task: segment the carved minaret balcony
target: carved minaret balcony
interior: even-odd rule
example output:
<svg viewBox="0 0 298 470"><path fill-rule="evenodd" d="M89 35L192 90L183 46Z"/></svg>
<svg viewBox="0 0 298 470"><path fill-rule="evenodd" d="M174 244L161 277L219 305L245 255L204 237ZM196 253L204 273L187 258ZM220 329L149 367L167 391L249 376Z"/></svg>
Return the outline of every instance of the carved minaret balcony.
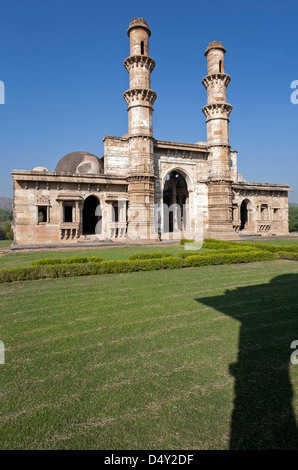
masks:
<svg viewBox="0 0 298 470"><path fill-rule="evenodd" d="M232 110L232 106L226 102L226 91L227 87L230 82L230 76L225 73L224 66L224 55L226 51L221 42L215 41L209 44L206 50L208 76L203 78L202 82L207 91L207 105L202 110L206 118L207 132L207 143L209 152L208 161L208 174L209 186L208 190L209 200L208 208L209 212L209 236L215 238L234 237L232 222L232 201L231 180L230 157L229 132L229 116Z"/></svg>
<svg viewBox="0 0 298 470"><path fill-rule="evenodd" d="M149 239L156 238L155 227L154 200L154 190L155 182L154 167L153 124L153 105L156 99L156 94L151 88L151 73L155 66L155 62L149 55L149 39L151 32L147 23L143 18L134 18L130 24L127 32L130 39L130 56L124 60L124 65L129 74L129 88L123 95L128 107L129 168L128 173L128 180L129 206L128 211L129 231L131 226L131 221L134 221L133 228L128 234L128 238L136 238Z"/></svg>
<svg viewBox="0 0 298 470"><path fill-rule="evenodd" d="M129 89L123 94L128 106L128 129L130 137L148 135L153 137L153 126L152 121L153 105L156 99L156 93L151 88L151 73L155 66L155 61L149 55L149 39L151 32L147 23L143 18L134 18L130 24L127 32L130 39L130 56L124 60L124 65L129 74Z"/></svg>
<svg viewBox="0 0 298 470"><path fill-rule="evenodd" d="M210 151L209 166L209 180L220 179L230 181L230 176L229 151L230 151L229 140L229 116L232 110L232 106L226 102L226 91L227 87L230 82L230 76L225 73L224 68L224 58L225 50L221 42L215 41L209 44L206 50L208 75L202 81L203 84L207 91L207 104L202 110L206 118L207 130L207 143Z"/></svg>
<svg viewBox="0 0 298 470"><path fill-rule="evenodd" d="M134 106L149 106L151 109L157 97L156 93L153 90L144 88L133 88L135 89L130 89L125 92L124 92L123 96L127 103L128 107L128 109Z"/></svg>

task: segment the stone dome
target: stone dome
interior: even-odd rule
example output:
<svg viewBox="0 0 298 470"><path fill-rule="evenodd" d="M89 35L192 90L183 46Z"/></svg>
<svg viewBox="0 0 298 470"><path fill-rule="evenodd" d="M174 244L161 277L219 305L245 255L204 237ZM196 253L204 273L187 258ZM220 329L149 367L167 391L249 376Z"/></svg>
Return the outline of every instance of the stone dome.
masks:
<svg viewBox="0 0 298 470"><path fill-rule="evenodd" d="M32 169L34 170L31 171L40 172L49 172L49 171L46 167L40 166L38 166Z"/></svg>
<svg viewBox="0 0 298 470"><path fill-rule="evenodd" d="M150 38L151 34L151 31L148 25L148 24L144 18L136 17L137 18L133 18L129 25L129 27L127 31L128 36L129 36L130 30L134 28L139 28L146 29Z"/></svg>
<svg viewBox="0 0 298 470"><path fill-rule="evenodd" d="M207 56L208 52L212 49L219 49L223 50L224 53L226 53L226 51L223 45L220 41L213 41L208 44L208 45L204 55Z"/></svg>
<svg viewBox="0 0 298 470"><path fill-rule="evenodd" d="M103 173L102 168L102 161L96 156L87 152L81 151L75 151L77 152L72 152L66 155L60 159L55 169L56 173L87 174L99 174Z"/></svg>

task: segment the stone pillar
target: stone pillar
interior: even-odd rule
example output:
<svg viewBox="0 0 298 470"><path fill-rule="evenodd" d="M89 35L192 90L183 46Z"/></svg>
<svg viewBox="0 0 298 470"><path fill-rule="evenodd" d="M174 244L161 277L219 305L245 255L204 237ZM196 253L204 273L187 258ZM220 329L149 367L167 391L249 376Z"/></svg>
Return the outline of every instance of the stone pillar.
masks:
<svg viewBox="0 0 298 470"><path fill-rule="evenodd" d="M229 116L232 109L232 106L226 102L226 89L230 81L230 76L224 73L224 58L225 50L221 42L215 41L209 44L205 53L207 60L208 75L204 78L202 82L207 91L207 104L202 110L206 118L207 132L207 141L209 153L208 162L208 185L209 217L209 225L208 236L214 238L233 238L236 236L233 230L232 211L232 179L230 165L229 122Z"/></svg>
<svg viewBox="0 0 298 470"><path fill-rule="evenodd" d="M155 62L149 55L149 39L151 32L146 21L142 18L134 18L130 23L127 33L130 39L130 55L124 62L125 67L129 73L129 82L130 88L123 94L128 106L129 167L128 178L128 195L129 199L128 214L128 238L146 240L158 238L155 223L154 194L155 177L154 172L153 122L152 115L154 102L157 94L151 89L151 73L155 66Z"/></svg>

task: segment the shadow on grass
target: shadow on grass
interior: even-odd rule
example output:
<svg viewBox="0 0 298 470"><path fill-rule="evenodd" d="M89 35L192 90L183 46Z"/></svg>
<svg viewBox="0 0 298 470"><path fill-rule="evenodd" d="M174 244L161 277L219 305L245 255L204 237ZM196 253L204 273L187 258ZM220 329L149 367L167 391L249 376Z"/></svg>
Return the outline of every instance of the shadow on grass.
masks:
<svg viewBox="0 0 298 470"><path fill-rule="evenodd" d="M298 340L298 296L297 292L298 282L298 275L294 274L276 276L270 283L227 290L224 295L195 299L201 303L217 310L240 322L238 357L237 363L229 365L229 370L235 381L235 395L230 434L230 449L298 449L298 436L297 425L292 404L293 392L289 374L290 358L294 350L290 348L292 341Z"/></svg>

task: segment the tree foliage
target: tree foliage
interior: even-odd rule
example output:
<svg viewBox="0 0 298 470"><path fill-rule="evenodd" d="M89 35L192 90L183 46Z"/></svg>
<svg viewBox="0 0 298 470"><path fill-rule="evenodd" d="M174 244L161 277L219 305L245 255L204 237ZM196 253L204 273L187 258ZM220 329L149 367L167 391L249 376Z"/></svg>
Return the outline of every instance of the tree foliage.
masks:
<svg viewBox="0 0 298 470"><path fill-rule="evenodd" d="M292 232L298 232L298 206L289 206L289 231Z"/></svg>

